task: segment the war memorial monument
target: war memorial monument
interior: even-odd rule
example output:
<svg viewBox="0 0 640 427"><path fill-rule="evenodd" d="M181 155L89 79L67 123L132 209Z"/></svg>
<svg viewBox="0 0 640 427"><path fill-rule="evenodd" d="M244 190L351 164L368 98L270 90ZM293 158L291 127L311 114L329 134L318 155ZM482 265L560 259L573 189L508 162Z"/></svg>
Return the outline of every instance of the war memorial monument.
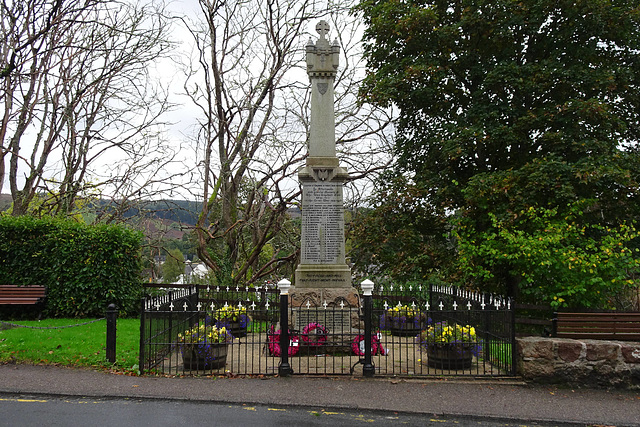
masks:
<svg viewBox="0 0 640 427"><path fill-rule="evenodd" d="M305 165L299 169L298 175L302 188L301 259L295 273L294 287L290 293L292 306L334 307L340 304L354 307L358 306L358 294L352 286L351 270L345 259L343 186L348 177L347 170L340 166L336 153L334 99L334 83L339 63L340 48L336 40L331 44L328 39L329 27L327 21L320 21L315 28L321 37L314 43L311 38L306 47L306 63L312 91L308 155ZM309 311L299 310L294 312L292 322L295 329L311 321L322 322L328 329L344 329L350 326L349 315L341 316L336 310L328 311L323 316L321 311Z"/></svg>

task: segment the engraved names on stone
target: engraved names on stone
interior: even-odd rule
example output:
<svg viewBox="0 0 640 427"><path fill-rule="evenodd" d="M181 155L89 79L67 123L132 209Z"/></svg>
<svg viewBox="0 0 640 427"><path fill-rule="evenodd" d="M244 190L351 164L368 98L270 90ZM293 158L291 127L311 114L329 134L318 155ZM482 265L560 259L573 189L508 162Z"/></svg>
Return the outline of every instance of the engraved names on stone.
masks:
<svg viewBox="0 0 640 427"><path fill-rule="evenodd" d="M301 264L339 264L344 263L344 215L342 203L343 199L343 188L341 182L306 182L303 188L302 208L303 212L303 233L301 245Z"/></svg>
<svg viewBox="0 0 640 427"><path fill-rule="evenodd" d="M336 310L332 309L324 310L322 308L318 309L294 308L294 324L296 330L301 331L308 325L311 323L317 323L325 327L330 334L351 333L351 311L347 309L343 310Z"/></svg>
<svg viewBox="0 0 640 427"><path fill-rule="evenodd" d="M344 287L350 286L351 284L349 275L345 276L344 272L336 272L328 271L326 272L322 271L320 272L308 272L299 279L299 284L308 287L316 287L320 286L335 287L331 284L339 284Z"/></svg>

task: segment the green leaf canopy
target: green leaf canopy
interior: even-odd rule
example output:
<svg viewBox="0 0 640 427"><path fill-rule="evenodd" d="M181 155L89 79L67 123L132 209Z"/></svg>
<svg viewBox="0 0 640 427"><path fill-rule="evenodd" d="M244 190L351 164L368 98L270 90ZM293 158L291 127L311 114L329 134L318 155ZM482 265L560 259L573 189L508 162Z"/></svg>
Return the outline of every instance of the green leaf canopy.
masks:
<svg viewBox="0 0 640 427"><path fill-rule="evenodd" d="M477 234L467 239L481 238L505 220L518 230L531 225L519 223L518 213L530 209L555 209L560 216L579 200L593 200L581 217L582 224L606 226L636 222L640 214L639 186L640 160L638 145L640 133L640 8L635 0L606 1L602 0L485 0L422 1L418 0L362 0L356 8L366 22L365 53L369 68L361 94L366 101L399 108L397 140L398 171L428 190L427 201L438 209L458 213ZM506 268L491 273L512 289L519 284L519 272Z"/></svg>

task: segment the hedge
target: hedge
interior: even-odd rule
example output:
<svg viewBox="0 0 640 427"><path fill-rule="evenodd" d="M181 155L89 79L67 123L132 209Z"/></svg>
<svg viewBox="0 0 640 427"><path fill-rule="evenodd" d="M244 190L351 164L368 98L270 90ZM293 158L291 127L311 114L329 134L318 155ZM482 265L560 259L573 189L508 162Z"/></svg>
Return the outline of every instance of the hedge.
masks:
<svg viewBox="0 0 640 427"><path fill-rule="evenodd" d="M16 217L2 216L0 220L0 284L31 285L44 285L48 289L44 314L51 317L102 317L108 304L115 303L123 316L137 314L142 289L141 280L140 248L143 233L120 226L81 224L69 219L49 218L38 219L27 216Z"/></svg>

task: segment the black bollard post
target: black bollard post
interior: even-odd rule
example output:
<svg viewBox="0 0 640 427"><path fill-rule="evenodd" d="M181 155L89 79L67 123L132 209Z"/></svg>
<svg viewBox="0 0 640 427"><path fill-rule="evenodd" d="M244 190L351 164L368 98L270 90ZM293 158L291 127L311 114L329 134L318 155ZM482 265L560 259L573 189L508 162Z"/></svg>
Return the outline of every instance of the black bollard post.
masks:
<svg viewBox="0 0 640 427"><path fill-rule="evenodd" d="M141 375L144 371L145 362L144 364L145 357L145 338L146 334L145 333L146 329L145 328L146 321L145 312L145 307L146 309L145 303L146 299L143 297L141 300L141 312L140 331L139 354L139 368Z"/></svg>
<svg viewBox="0 0 640 427"><path fill-rule="evenodd" d="M293 372L288 360L289 345L288 316L288 291L291 284L288 280L284 279L277 284L280 290L280 327L281 331L280 336L281 362L278 368L278 374L283 377L290 376Z"/></svg>
<svg viewBox="0 0 640 427"><path fill-rule="evenodd" d="M364 297L364 335L365 355L363 369L363 376L368 377L373 377L375 372L375 368L372 362L372 343L371 328L372 318L371 314L372 310L372 292L374 285L369 279L363 281L361 285Z"/></svg>
<svg viewBox="0 0 640 427"><path fill-rule="evenodd" d="M107 361L111 363L115 363L116 359L116 322L118 311L115 304L110 304L107 309L106 314L107 331L106 332L106 355Z"/></svg>

